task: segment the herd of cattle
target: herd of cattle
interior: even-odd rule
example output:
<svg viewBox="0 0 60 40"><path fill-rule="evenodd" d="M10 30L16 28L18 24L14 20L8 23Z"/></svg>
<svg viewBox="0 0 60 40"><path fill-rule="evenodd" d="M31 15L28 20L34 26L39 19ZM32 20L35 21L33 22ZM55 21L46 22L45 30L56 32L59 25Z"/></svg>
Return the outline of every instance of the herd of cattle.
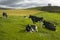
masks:
<svg viewBox="0 0 60 40"><path fill-rule="evenodd" d="M37 22L42 22L46 29L54 31L56 31L56 26L54 24L47 21L42 18L44 17L38 17L30 15L29 17L32 21L34 24L34 25L32 25L28 24L26 27L26 31L29 32L33 32L34 31L38 32L37 26L35 24ZM3 14L2 14L4 18L7 18L8 17L7 13L3 12ZM26 18L26 16L23 17Z"/></svg>

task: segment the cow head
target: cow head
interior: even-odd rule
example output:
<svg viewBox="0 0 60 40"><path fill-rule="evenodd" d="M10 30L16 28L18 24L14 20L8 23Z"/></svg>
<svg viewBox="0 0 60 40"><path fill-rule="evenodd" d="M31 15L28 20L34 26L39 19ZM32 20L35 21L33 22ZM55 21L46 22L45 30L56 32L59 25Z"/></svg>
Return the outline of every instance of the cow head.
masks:
<svg viewBox="0 0 60 40"><path fill-rule="evenodd" d="M29 18L31 18L31 15L29 15Z"/></svg>

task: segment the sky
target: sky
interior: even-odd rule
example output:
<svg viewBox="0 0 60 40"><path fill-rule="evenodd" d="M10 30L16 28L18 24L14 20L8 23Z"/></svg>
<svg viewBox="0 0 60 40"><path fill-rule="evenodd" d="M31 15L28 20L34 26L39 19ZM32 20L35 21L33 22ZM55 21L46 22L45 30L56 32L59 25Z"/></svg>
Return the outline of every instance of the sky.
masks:
<svg viewBox="0 0 60 40"><path fill-rule="evenodd" d="M0 7L7 8L25 8L34 7L43 6L47 6L49 2L51 4L53 5L51 6L60 6L60 0L0 0Z"/></svg>

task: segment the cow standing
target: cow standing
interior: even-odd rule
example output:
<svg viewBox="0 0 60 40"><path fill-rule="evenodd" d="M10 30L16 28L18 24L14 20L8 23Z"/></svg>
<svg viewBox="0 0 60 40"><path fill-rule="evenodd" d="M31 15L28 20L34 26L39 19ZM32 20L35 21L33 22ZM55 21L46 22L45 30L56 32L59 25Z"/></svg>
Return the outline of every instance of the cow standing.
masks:
<svg viewBox="0 0 60 40"><path fill-rule="evenodd" d="M55 31L56 30L56 26L53 24L44 20L43 23L45 24L42 24L46 26L44 27L50 30Z"/></svg>
<svg viewBox="0 0 60 40"><path fill-rule="evenodd" d="M44 21L43 20L43 17L39 17L41 18L34 16L30 15L29 17L29 19L30 17L33 22L34 23L39 21L40 22Z"/></svg>
<svg viewBox="0 0 60 40"><path fill-rule="evenodd" d="M7 13L3 12L3 14L2 14L4 18L7 18L8 17Z"/></svg>

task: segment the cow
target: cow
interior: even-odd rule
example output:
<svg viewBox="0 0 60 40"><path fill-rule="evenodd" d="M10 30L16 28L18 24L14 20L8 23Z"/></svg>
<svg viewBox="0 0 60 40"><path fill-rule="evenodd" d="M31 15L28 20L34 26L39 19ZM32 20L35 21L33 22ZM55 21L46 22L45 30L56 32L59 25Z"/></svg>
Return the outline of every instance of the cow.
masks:
<svg viewBox="0 0 60 40"><path fill-rule="evenodd" d="M7 18L8 17L7 13L3 12L3 14L2 14L4 18Z"/></svg>
<svg viewBox="0 0 60 40"><path fill-rule="evenodd" d="M32 25L28 24L26 27L26 31L29 32L33 32L34 31L38 32L37 27L36 25Z"/></svg>
<svg viewBox="0 0 60 40"><path fill-rule="evenodd" d="M29 17L29 19L30 17L34 24L36 23L34 22L42 22L43 21L43 17L38 17L30 15Z"/></svg>
<svg viewBox="0 0 60 40"><path fill-rule="evenodd" d="M56 26L53 24L45 20L43 21L43 25L45 25L45 28L53 31L56 31Z"/></svg>
<svg viewBox="0 0 60 40"><path fill-rule="evenodd" d="M24 19L28 18L26 17L28 16L24 16Z"/></svg>

